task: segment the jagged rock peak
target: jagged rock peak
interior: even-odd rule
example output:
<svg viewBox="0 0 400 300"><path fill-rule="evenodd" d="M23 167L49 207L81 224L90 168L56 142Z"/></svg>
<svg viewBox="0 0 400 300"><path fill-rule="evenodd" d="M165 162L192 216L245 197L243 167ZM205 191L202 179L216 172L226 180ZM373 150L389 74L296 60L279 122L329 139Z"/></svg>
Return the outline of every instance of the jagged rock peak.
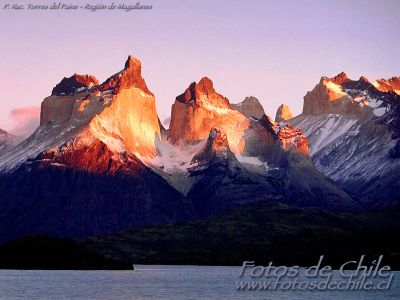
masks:
<svg viewBox="0 0 400 300"><path fill-rule="evenodd" d="M372 83L379 91L383 92L387 92L391 91L399 95L400 95L400 77L393 77L389 79L388 80L381 78Z"/></svg>
<svg viewBox="0 0 400 300"><path fill-rule="evenodd" d="M272 120L268 115L264 114L261 119L257 122L260 124L270 132L274 136L276 136L277 132L277 128L279 127L277 123Z"/></svg>
<svg viewBox="0 0 400 300"><path fill-rule="evenodd" d="M232 105L232 108L240 112L249 118L252 117L256 119L260 119L265 113L264 108L256 97L250 96L251 97L246 97L242 102L235 104Z"/></svg>
<svg viewBox="0 0 400 300"><path fill-rule="evenodd" d="M229 150L229 146L227 136L225 132L222 128L218 126L214 126L210 131L209 137L208 140L211 144L211 149L212 147L213 152L218 152L225 151Z"/></svg>
<svg viewBox="0 0 400 300"><path fill-rule="evenodd" d="M187 104L192 104L200 102L206 102L214 106L222 108L231 108L231 106L228 99L221 95L216 92L214 88L212 80L207 77L203 77L198 83L194 82L191 83L184 93L176 97L176 101Z"/></svg>
<svg viewBox="0 0 400 300"><path fill-rule="evenodd" d="M336 84L341 85L346 82L351 81L351 78L350 80L345 72L342 72L337 75L331 78L330 77L330 81L334 82Z"/></svg>
<svg viewBox="0 0 400 300"><path fill-rule="evenodd" d="M269 116L265 115L257 122L262 126L273 136L275 140L280 142L284 150L293 150L304 155L309 156L309 151L308 140L306 136L302 133L301 129L292 126L288 124L279 124L274 122Z"/></svg>
<svg viewBox="0 0 400 300"><path fill-rule="evenodd" d="M194 163L202 164L210 162L214 158L218 157L222 157L226 158L228 154L233 156L230 149L227 136L225 132L222 128L218 126L214 126L210 131L209 136L205 145L193 158L191 162Z"/></svg>
<svg viewBox="0 0 400 300"><path fill-rule="evenodd" d="M244 115L233 109L227 98L215 91L212 81L208 78L204 77L198 83L194 82L190 84L188 88L181 95L177 96L171 110L171 120L168 132L168 138L173 144L180 140L183 142L199 141L207 138L212 127L216 125L221 126L227 133L231 148L235 151L239 144L241 132L248 124L248 118Z"/></svg>
<svg viewBox="0 0 400 300"><path fill-rule="evenodd" d="M357 82L347 78L346 74L343 72L332 78L322 77L319 83L315 86L313 90L308 92L304 97L303 111L302 114L305 115L335 114L360 115L361 109L357 102L352 101L352 98L347 94L346 89L352 89L356 86L359 87L363 87L371 84L361 81Z"/></svg>
<svg viewBox="0 0 400 300"><path fill-rule="evenodd" d="M292 118L293 118L293 116L288 105L285 104L281 104L278 109L276 113L275 122L283 122L288 120Z"/></svg>
<svg viewBox="0 0 400 300"><path fill-rule="evenodd" d="M138 68L140 73L141 71L141 61L135 58L131 55L129 55L128 58L125 63L125 70L131 68Z"/></svg>
<svg viewBox="0 0 400 300"><path fill-rule="evenodd" d="M369 79L364 76L361 76L359 79L360 82L370 83L370 81L368 80Z"/></svg>
<svg viewBox="0 0 400 300"><path fill-rule="evenodd" d="M53 95L43 100L41 107L41 117L40 124L52 130L59 130L63 128L74 129L74 141L89 146L95 139L101 142L112 152L117 153L128 152L143 157L153 157L157 155L155 143L161 136L160 127L157 115L154 95L148 89L141 75L141 62L130 55L124 69L111 77L103 84L95 86L85 93L80 93L63 97ZM102 152L102 146L94 150ZM60 138L65 134L61 132Z"/></svg>
<svg viewBox="0 0 400 300"><path fill-rule="evenodd" d="M400 90L400 76L398 77L392 77L387 80L383 79L377 80L377 82L381 82L385 83L391 87L392 89L396 90Z"/></svg>
<svg viewBox="0 0 400 300"><path fill-rule="evenodd" d="M52 91L52 95L62 96L75 94L77 92L83 91L90 87L95 86L99 84L98 80L94 76L90 75L80 75L75 73L75 74L68 78L66 77L63 78L60 83L59 83L54 87Z"/></svg>
<svg viewBox="0 0 400 300"><path fill-rule="evenodd" d="M118 93L120 90L135 87L140 89L144 92L150 95L153 95L149 90L142 76L141 71L141 61L137 59L130 55L129 56L122 71L112 76L105 81L99 88L100 91L114 90L114 93Z"/></svg>
<svg viewBox="0 0 400 300"><path fill-rule="evenodd" d="M215 91L212 80L207 77L203 77L199 82L198 84L199 90L200 91L206 94L212 93L216 92Z"/></svg>

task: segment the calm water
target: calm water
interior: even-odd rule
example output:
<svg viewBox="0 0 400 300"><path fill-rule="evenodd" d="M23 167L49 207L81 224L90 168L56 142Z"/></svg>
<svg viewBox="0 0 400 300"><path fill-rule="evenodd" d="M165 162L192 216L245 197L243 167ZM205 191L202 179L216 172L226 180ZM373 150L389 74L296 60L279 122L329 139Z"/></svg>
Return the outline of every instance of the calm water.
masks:
<svg viewBox="0 0 400 300"><path fill-rule="evenodd" d="M352 299L356 300L365 299L377 300L382 299L400 299L399 271L395 273L392 288L385 291L254 291L237 291L235 286L241 267L171 266L136 266L135 271L34 271L0 270L0 299L134 299L263 299L304 299L308 300L319 299Z"/></svg>

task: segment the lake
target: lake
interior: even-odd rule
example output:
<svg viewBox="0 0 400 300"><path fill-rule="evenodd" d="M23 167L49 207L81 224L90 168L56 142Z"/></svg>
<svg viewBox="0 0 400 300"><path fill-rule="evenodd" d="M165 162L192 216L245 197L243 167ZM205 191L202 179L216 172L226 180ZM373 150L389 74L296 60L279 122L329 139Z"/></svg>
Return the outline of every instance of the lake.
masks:
<svg viewBox="0 0 400 300"><path fill-rule="evenodd" d="M394 272L394 280L390 289L382 291L373 290L369 291L362 290L340 291L336 290L332 291L280 290L271 291L267 290L255 291L244 290L240 291L236 289L236 283L239 279L240 267L183 266L155 266L135 265L135 271L55 271L33 270L0 270L0 299L135 299L247 299L297 299L301 300L326 299L352 299L356 300L365 299L375 300L380 299L400 299L400 285L398 281L399 272Z"/></svg>

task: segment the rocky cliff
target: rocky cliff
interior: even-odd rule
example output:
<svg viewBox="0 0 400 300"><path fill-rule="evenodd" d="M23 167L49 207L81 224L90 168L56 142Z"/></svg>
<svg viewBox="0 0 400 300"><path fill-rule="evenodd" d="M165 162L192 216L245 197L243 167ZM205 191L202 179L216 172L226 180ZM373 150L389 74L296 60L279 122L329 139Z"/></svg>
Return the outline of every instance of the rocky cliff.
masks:
<svg viewBox="0 0 400 300"><path fill-rule="evenodd" d="M91 149L91 151L102 151L107 148L111 153L110 160L123 160L127 153L141 157L156 157L156 141L161 138L160 127L156 110L154 95L149 91L141 75L141 62L130 55L123 69L96 87L91 84L96 81L93 76L85 75L86 76L76 75L68 79L64 79L56 87L57 93L45 99L42 104L41 117L41 125L36 132L11 154L5 157L1 164L0 168L10 169L24 161L25 157L36 158L42 156L46 157L46 163L51 164L50 158L59 159L65 153L71 153L76 154L78 149ZM71 86L64 82L76 82L87 87L77 90L71 94ZM75 167L77 158L71 158L70 164ZM69 167L68 156L64 156L64 164ZM81 161L80 166L84 166L86 162ZM92 153L93 158L100 153ZM93 145L103 145L100 147L93 147ZM81 80L83 78L88 81Z"/></svg>
<svg viewBox="0 0 400 300"><path fill-rule="evenodd" d="M278 109L276 113L275 122L280 123L280 122L284 122L292 118L293 118L293 116L288 105L284 104L281 104Z"/></svg>
<svg viewBox="0 0 400 300"><path fill-rule="evenodd" d="M400 95L400 77L392 77L392 78L385 80L387 79L379 79L372 83L379 91L386 92L392 91L399 95Z"/></svg>
<svg viewBox="0 0 400 300"><path fill-rule="evenodd" d="M243 153L245 147L244 134L250 125L250 120L244 115L232 109L228 99L215 91L212 80L204 76L198 83L192 83L185 91L185 92L177 97L172 107L171 116L171 121L168 133L168 138L172 143L183 142L193 142L208 138L211 127L220 126L226 132L229 140L229 144L233 151L239 153Z"/></svg>
<svg viewBox="0 0 400 300"><path fill-rule="evenodd" d="M307 156L309 155L308 140L306 136L302 133L301 129L292 126L288 124L279 124L275 122L268 116L265 115L257 122L262 126L268 130L273 136L275 141L280 145L282 149L287 150L293 150L297 152L301 153Z"/></svg>
<svg viewBox="0 0 400 300"><path fill-rule="evenodd" d="M192 164L201 165L207 164L215 158L226 158L229 156L234 156L230 149L227 137L225 132L221 128L217 127L213 127L210 131L209 136L206 143L202 149L195 155L191 161Z"/></svg>
<svg viewBox="0 0 400 300"><path fill-rule="evenodd" d="M4 212L0 219L0 242L26 234L46 234L58 236L74 236L91 235L117 231L141 224L151 224L191 219L193 210L189 202L166 181L144 164L145 159L157 156L156 143L160 138L160 128L155 106L155 97L148 89L141 75L141 62L130 55L123 70L99 85L92 85L93 77L76 75L69 79L63 79L53 91L53 95L43 101L40 126L31 137L3 156L0 165L0 209Z"/></svg>
<svg viewBox="0 0 400 300"><path fill-rule="evenodd" d="M184 93L177 97L172 109L171 126L168 133L173 146L164 147L159 164L162 170L170 170L170 175L163 177L179 189L192 201L196 211L203 216L252 202L268 199L304 206L317 206L335 210L353 210L362 209L347 194L339 189L326 177L317 171L308 157L308 140L299 129L287 124L278 124L264 114L259 120L253 116L244 114L232 109L225 97L215 91L210 79L203 79L197 84L193 82ZM192 149L198 149L192 156L190 166L183 161L172 163L170 158L178 156L183 157L190 155ZM207 91L200 87L203 80L207 81ZM170 150L180 148L179 154ZM208 100L210 94L212 99Z"/></svg>
<svg viewBox="0 0 400 300"><path fill-rule="evenodd" d="M304 96L303 115L314 115L334 113L338 113L350 115L355 115L360 114L360 107L356 102L343 91L342 84L348 84L349 80L344 72L332 78L324 77L321 78L319 83L315 86L313 90L309 92Z"/></svg>
<svg viewBox="0 0 400 300"><path fill-rule="evenodd" d="M98 80L94 76L90 75L80 75L75 73L75 74L68 78L65 77L53 88L52 93L53 96L59 96L72 95L78 92L86 91L90 89L90 87L95 86L99 84Z"/></svg>
<svg viewBox="0 0 400 300"><path fill-rule="evenodd" d="M307 94L304 98L304 110L301 115L289 120L290 124L301 129L308 138L312 160L318 169L356 197L368 208L397 205L400 200L397 191L400 187L397 171L400 167L400 120L399 116L400 108L400 96L390 89L384 88L384 83L379 89L366 78L362 77L358 80L352 80L342 73L329 79L325 77L312 92ZM326 99L333 99L333 92L340 97L332 102L339 101L341 105L334 105Z"/></svg>
<svg viewBox="0 0 400 300"><path fill-rule="evenodd" d="M242 109L243 113L233 109L227 98L216 92L212 81L205 77L197 83L192 83L186 91L177 97L172 107L171 122L168 134L168 138L172 143L185 142L196 142L207 138L211 129L216 126L219 127L226 133L230 148L234 153L247 156L259 156L269 152L274 146L281 127L277 126L272 130L267 130L255 117L251 115L252 110L244 109L250 107L254 108L255 98L246 100L246 104L239 105ZM284 149L289 149L290 144L295 150L298 146L290 137L286 141ZM263 110L259 109L254 110L261 119L266 114L260 115ZM303 147L300 151L306 153ZM285 138L282 134L280 138Z"/></svg>
<svg viewBox="0 0 400 300"><path fill-rule="evenodd" d="M235 104L232 105L232 108L240 112L246 116L250 118L260 119L265 113L263 106L260 103L258 99L252 96L248 97L246 97L242 102Z"/></svg>
<svg viewBox="0 0 400 300"><path fill-rule="evenodd" d="M209 136L205 144L194 156L187 176L191 179L192 183L188 192L187 196L192 202L196 212L203 217L229 209L260 201L275 201L293 204L297 206L306 207L315 206L334 211L344 211L361 210L360 206L345 193L335 186L329 179L318 172L306 156L292 151L283 151L277 142L274 149L260 157L265 162L249 157L236 156L230 149L227 136L223 129L215 127L210 130Z"/></svg>

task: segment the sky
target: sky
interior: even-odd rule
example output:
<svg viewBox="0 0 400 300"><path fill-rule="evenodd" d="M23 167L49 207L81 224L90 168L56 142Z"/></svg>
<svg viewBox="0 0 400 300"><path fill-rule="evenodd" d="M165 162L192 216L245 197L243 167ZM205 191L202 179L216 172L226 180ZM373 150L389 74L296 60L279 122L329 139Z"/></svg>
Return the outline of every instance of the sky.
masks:
<svg viewBox="0 0 400 300"><path fill-rule="evenodd" d="M162 120L170 115L171 106L176 96L182 93L190 83L206 76L213 80L215 89L234 103L240 102L247 96L255 96L261 101L267 114L274 117L276 110L281 103L288 103L294 115L301 113L304 95L317 84L321 76L333 76L344 70L351 78L358 79L362 74L371 80L400 76L400 0L367 1L357 0L320 1L316 0L243 1L147 0L140 2L154 6L151 10L126 12L122 11L20 11L3 9L5 4L25 3L30 1L1 0L0 11L0 128L19 133L37 125L41 101L50 94L52 89L64 76L68 77L75 73L95 75L101 82L123 68L126 59L130 53L142 61L142 73L150 90L155 94L158 112ZM74 4L99 3L112 4L112 0L68 0ZM117 3L133 4L138 1L113 0ZM54 3L44 0L31 2L38 4Z"/></svg>

